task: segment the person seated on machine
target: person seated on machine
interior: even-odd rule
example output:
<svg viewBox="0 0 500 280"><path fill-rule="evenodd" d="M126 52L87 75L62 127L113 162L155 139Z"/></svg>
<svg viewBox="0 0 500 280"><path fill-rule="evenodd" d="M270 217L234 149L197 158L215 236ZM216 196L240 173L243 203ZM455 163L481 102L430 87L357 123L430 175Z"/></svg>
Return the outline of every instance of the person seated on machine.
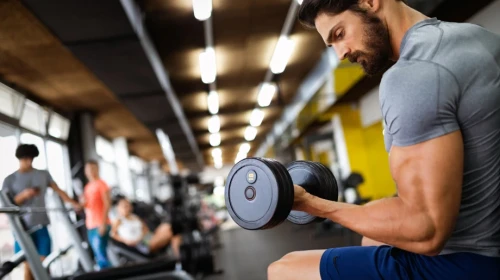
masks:
<svg viewBox="0 0 500 280"><path fill-rule="evenodd" d="M112 223L111 237L115 240L137 249L144 254L156 253L164 248L171 242L172 250L176 258L180 258L180 251L181 239L180 235L174 235L172 227L169 223L161 223L154 232L151 232L143 220L132 212L133 210L131 203L125 198L120 198L117 204L117 219Z"/></svg>

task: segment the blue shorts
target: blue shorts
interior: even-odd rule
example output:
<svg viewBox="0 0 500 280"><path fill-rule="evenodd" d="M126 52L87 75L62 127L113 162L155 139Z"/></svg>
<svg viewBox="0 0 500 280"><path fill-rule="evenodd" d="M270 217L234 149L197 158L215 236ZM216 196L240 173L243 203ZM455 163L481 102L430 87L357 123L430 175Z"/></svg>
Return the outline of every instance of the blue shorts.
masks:
<svg viewBox="0 0 500 280"><path fill-rule="evenodd" d="M459 253L430 257L407 252L390 246L382 246L378 247L350 247L329 249L322 255L320 266L321 280L354 279L425 279L429 280L434 279L451 279L455 280L460 279L500 279L500 258L488 257L470 253Z"/></svg>
<svg viewBox="0 0 500 280"><path fill-rule="evenodd" d="M45 226L30 234L31 237L37 250L39 255L45 257L47 257L51 252L51 239L48 230L46 226ZM16 240L14 246L14 250L16 254L22 250L17 240Z"/></svg>

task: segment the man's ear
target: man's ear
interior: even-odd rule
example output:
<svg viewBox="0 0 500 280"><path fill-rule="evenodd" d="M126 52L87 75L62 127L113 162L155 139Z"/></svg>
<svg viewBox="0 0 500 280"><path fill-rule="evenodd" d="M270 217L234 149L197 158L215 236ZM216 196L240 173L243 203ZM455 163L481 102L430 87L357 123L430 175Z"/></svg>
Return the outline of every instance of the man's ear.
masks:
<svg viewBox="0 0 500 280"><path fill-rule="evenodd" d="M374 13L378 12L380 10L381 2L382 0L359 0L359 6L363 9L371 12Z"/></svg>

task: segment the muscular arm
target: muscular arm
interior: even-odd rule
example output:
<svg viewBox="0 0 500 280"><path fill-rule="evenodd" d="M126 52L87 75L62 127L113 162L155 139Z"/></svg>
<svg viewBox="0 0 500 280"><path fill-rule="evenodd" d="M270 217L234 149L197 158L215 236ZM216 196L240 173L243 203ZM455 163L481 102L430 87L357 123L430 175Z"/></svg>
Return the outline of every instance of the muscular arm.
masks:
<svg viewBox="0 0 500 280"><path fill-rule="evenodd" d="M436 255L441 251L447 239L451 234L454 228L460 205L463 170L463 145L461 133L457 131L416 145L405 147L392 147L390 158L391 173L398 186L399 197L380 200L364 206L355 206L342 203L332 202L315 197L310 198L304 207L307 212L330 219L367 237L415 253L430 255Z"/></svg>

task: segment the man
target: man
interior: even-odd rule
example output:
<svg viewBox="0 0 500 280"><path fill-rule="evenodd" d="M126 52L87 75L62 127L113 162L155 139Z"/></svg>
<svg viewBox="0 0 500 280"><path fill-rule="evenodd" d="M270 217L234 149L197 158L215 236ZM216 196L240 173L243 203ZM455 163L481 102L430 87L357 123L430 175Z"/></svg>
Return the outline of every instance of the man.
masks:
<svg viewBox="0 0 500 280"><path fill-rule="evenodd" d="M299 13L299 19L308 26L315 27L327 45L334 48L339 58L359 63L369 75L385 69L390 59L397 63L385 73L380 88L380 100L385 128L384 136L390 160L391 173L398 187L398 197L389 198L361 206L326 201L305 192L303 188L296 186L294 208L327 218L359 233L370 240L388 245L365 247L352 247L291 253L270 266L268 271L269 279L487 279L500 279L500 37L478 26L468 24L448 23L427 17L397 0L304 0Z"/></svg>
<svg viewBox="0 0 500 280"><path fill-rule="evenodd" d="M2 191L12 198L15 204L22 207L45 207L45 194L48 186L53 189L65 202L71 203L75 210L80 211L80 205L59 188L52 178L48 171L35 169L32 165L34 159L39 155L39 151L35 145L23 144L16 149L15 155L19 162L19 169L4 180ZM42 226L30 235L40 256L42 261L51 253L51 239L47 227L50 223L47 213L41 212L37 213L32 213L23 215L22 219L27 230L35 227ZM24 279L33 279L29 264L25 261ZM14 245L15 253L21 251L20 244L16 241Z"/></svg>
<svg viewBox="0 0 500 280"><path fill-rule="evenodd" d="M110 225L110 221L108 217L111 202L110 199L110 187L100 178L99 171L99 167L97 161L87 161L85 168L85 174L88 180L88 184L84 187L83 201L86 217L86 225L88 232L88 239L94 254L96 262L101 270L110 266L106 251L109 237Z"/></svg>

